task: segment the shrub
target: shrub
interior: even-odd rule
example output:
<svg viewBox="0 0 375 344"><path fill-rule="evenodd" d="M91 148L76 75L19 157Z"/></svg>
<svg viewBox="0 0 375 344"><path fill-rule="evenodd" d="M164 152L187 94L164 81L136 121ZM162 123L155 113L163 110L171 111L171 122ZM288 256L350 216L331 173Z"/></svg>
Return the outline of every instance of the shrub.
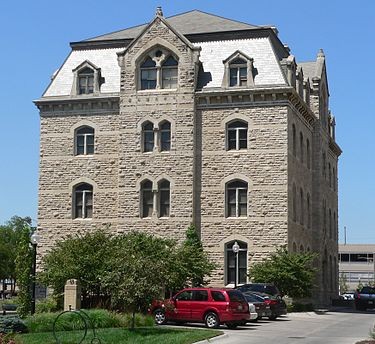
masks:
<svg viewBox="0 0 375 344"><path fill-rule="evenodd" d="M41 300L36 303L36 313L56 312L57 311L60 309L56 298L52 296L50 296L45 299Z"/></svg>
<svg viewBox="0 0 375 344"><path fill-rule="evenodd" d="M89 317L92 323L95 328L105 328L126 327L130 327L133 315L116 313L101 309L95 309L84 311ZM29 316L24 320L29 331L33 333L40 332L53 332L53 325L56 319L61 313L42 313ZM56 330L59 331L74 330L83 329L85 325L81 316L74 312L67 312L60 316L56 323ZM149 326L153 326L154 323L151 317L140 314L136 314L135 323L137 327ZM88 321L88 327L92 326Z"/></svg>
<svg viewBox="0 0 375 344"><path fill-rule="evenodd" d="M10 316L4 317L6 316L0 316L0 333L23 333L27 332L27 327L23 321L17 316L13 316L9 317Z"/></svg>

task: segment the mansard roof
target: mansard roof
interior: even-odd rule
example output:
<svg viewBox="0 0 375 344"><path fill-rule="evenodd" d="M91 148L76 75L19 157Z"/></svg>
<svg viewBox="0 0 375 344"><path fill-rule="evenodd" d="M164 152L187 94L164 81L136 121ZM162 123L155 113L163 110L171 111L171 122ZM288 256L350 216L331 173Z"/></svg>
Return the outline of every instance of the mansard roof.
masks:
<svg viewBox="0 0 375 344"><path fill-rule="evenodd" d="M194 10L169 17L166 18L170 25L182 34L185 35L221 32L257 29L259 26L249 24L229 19L197 10ZM114 32L85 40L82 42L89 42L109 40L124 40L133 39L139 35L144 30L148 23Z"/></svg>

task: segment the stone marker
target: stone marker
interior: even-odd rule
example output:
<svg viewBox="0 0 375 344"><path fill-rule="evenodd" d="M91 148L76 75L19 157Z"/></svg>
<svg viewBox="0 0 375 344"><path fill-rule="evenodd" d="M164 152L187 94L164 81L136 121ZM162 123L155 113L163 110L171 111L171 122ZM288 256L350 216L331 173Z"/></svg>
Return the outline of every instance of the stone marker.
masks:
<svg viewBox="0 0 375 344"><path fill-rule="evenodd" d="M64 289L64 311L71 310L79 310L81 306L81 288L78 280L74 279L71 279L66 282Z"/></svg>

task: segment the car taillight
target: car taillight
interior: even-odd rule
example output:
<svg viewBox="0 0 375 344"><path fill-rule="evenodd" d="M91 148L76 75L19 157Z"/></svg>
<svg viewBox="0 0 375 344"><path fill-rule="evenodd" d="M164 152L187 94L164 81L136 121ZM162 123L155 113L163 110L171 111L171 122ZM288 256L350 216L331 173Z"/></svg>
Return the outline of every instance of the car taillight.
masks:
<svg viewBox="0 0 375 344"><path fill-rule="evenodd" d="M266 299L265 302L267 305L276 305L278 303L277 300L274 300Z"/></svg>
<svg viewBox="0 0 375 344"><path fill-rule="evenodd" d="M227 311L230 312L248 312L248 304L246 303L239 303L229 302L228 306L227 307Z"/></svg>

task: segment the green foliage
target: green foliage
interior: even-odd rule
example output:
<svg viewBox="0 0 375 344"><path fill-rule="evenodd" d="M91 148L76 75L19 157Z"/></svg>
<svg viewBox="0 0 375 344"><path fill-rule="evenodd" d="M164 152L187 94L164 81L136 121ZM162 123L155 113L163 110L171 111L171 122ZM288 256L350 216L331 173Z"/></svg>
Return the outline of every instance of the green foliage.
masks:
<svg viewBox="0 0 375 344"><path fill-rule="evenodd" d="M349 287L347 283L347 276L343 273L342 272L339 276L339 289L341 294L346 293L349 289Z"/></svg>
<svg viewBox="0 0 375 344"><path fill-rule="evenodd" d="M295 302L297 303L288 304L287 307L287 311L288 313L293 312L306 312L313 311L313 304L310 303L306 304Z"/></svg>
<svg viewBox="0 0 375 344"><path fill-rule="evenodd" d="M23 333L27 332L27 328L24 322L17 316L0 316L0 333Z"/></svg>
<svg viewBox="0 0 375 344"><path fill-rule="evenodd" d="M111 239L109 235L102 231L96 231L82 235L74 235L68 236L66 240L57 242L53 250L43 258L44 271L40 275L40 281L46 285L52 286L56 295L62 295L66 281L69 279L76 279L80 281L82 290L83 297L91 294L99 296L103 295L102 280L106 272L106 257L110 256L111 248Z"/></svg>
<svg viewBox="0 0 375 344"><path fill-rule="evenodd" d="M129 327L131 326L132 319L132 315L113 312L102 309L95 309L91 310L85 310L91 320L94 327L97 328L106 328ZM43 313L30 316L25 319L25 323L30 333L53 332L53 325L60 312L56 313ZM66 331L83 329L85 325L81 317L76 312L67 312L60 316L56 323L56 331ZM140 314L136 314L135 319L135 327L149 326L153 326L154 322L152 317Z"/></svg>
<svg viewBox="0 0 375 344"><path fill-rule="evenodd" d="M253 282L274 283L279 289L281 293L293 298L301 298L311 296L311 291L313 287L313 281L315 274L315 270L312 265L315 254L309 253L290 253L284 248L282 248L273 253L268 260L256 264L249 270L249 274Z"/></svg>
<svg viewBox="0 0 375 344"><path fill-rule="evenodd" d="M30 289L32 281L31 273L33 261L33 251L30 242L30 237L34 229L30 226L31 222L31 218L23 218L15 217L11 219L17 235L15 267L15 272L19 289L18 296L18 305L17 312L23 317L29 313L31 309L31 291Z"/></svg>
<svg viewBox="0 0 375 344"><path fill-rule="evenodd" d="M56 312L57 311L61 308L58 303L57 297L53 296L50 296L44 299L36 301L36 313Z"/></svg>

